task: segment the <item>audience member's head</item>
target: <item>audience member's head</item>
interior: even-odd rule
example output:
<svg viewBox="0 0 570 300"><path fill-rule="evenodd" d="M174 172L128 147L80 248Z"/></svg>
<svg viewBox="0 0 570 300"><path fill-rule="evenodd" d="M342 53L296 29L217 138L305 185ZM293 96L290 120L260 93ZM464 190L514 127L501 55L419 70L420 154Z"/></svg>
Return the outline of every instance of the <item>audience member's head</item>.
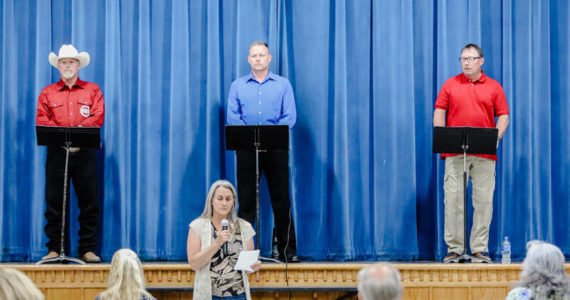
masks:
<svg viewBox="0 0 570 300"><path fill-rule="evenodd" d="M31 279L21 272L17 270L9 268L0 268L0 300L43 300L44 296L31 280Z"/></svg>
<svg viewBox="0 0 570 300"><path fill-rule="evenodd" d="M153 298L145 289L146 282L144 276L142 265L136 253L129 249L120 249L113 255L111 264L107 290L100 294L100 300L131 299L140 299L144 297L151 299Z"/></svg>
<svg viewBox="0 0 570 300"><path fill-rule="evenodd" d="M392 265L387 263L377 263L366 267L359 271L358 276L358 298L361 300L399 300L402 296L402 289L399 271Z"/></svg>
<svg viewBox="0 0 570 300"><path fill-rule="evenodd" d="M556 246L552 244L540 241L531 241L527 243L527 253L522 265L521 280L516 286L530 289L535 297L539 299L554 299L561 298L565 295L570 294L570 281L565 271L565 259L561 250Z"/></svg>

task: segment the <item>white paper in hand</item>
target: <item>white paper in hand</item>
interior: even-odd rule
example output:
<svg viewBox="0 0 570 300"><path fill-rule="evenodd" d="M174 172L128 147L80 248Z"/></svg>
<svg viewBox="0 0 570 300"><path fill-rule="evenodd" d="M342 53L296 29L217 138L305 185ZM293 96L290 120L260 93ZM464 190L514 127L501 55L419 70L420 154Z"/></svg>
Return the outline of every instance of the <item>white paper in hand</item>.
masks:
<svg viewBox="0 0 570 300"><path fill-rule="evenodd" d="M234 270L243 270L247 271L252 272L251 265L252 265L257 262L257 261L259 257L259 251L261 250L254 250L252 251L241 251L235 266L234 265Z"/></svg>

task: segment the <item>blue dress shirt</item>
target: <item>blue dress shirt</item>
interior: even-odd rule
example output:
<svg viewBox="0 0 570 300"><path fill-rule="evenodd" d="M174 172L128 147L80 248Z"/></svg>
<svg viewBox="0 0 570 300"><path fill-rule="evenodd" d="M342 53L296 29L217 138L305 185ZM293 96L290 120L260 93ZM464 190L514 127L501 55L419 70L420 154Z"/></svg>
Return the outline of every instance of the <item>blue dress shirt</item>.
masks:
<svg viewBox="0 0 570 300"><path fill-rule="evenodd" d="M260 83L251 73L234 81L231 86L228 97L227 118L228 125L288 125L291 129L296 121L296 107L292 87L289 81L285 78L269 71L265 79Z"/></svg>

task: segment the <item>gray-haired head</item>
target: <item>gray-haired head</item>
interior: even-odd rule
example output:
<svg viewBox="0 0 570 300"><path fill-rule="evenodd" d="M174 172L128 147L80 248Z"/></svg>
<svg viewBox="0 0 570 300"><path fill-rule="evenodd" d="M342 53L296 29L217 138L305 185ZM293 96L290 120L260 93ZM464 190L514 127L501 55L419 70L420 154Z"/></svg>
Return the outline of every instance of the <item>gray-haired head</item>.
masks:
<svg viewBox="0 0 570 300"><path fill-rule="evenodd" d="M516 286L530 289L534 295L548 299L556 299L561 298L565 295L570 293L570 280L565 271L565 259L561 250L555 245L545 242L536 240L527 243L527 253L523 262L521 276L522 280L516 284Z"/></svg>
<svg viewBox="0 0 570 300"><path fill-rule="evenodd" d="M234 203L228 217L230 224L237 224L238 217L236 211L237 194L234 185L230 182L226 180L216 180L211 186L208 192L203 212L200 217L202 218L211 219L213 215L213 211L212 202L215 193L218 188L222 187L231 190L234 199Z"/></svg>
<svg viewBox="0 0 570 300"><path fill-rule="evenodd" d="M393 266L387 263L378 263L365 267L358 272L358 296L360 300L399 300L402 296L402 289L400 275L399 271Z"/></svg>

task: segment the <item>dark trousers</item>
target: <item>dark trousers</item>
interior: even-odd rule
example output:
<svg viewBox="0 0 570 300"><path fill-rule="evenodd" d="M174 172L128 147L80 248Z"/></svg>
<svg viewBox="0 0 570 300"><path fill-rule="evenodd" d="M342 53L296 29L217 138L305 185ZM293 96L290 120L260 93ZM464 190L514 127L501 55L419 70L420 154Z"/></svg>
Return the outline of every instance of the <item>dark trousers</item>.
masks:
<svg viewBox="0 0 570 300"><path fill-rule="evenodd" d="M94 251L97 244L96 236L98 229L98 218L100 212L97 201L97 163L96 152L93 150L82 149L78 152L69 154L68 177L67 203L69 206L69 188L71 183L73 184L77 195L80 212L78 219L80 225L79 236L79 247L78 251L81 256L87 252ZM48 147L46 166L46 208L45 215L47 222L44 229L49 241L45 244L50 251L60 252L64 176L66 151L60 147Z"/></svg>
<svg viewBox="0 0 570 300"><path fill-rule="evenodd" d="M289 180L288 151L284 150L273 150L259 153L259 164L260 174L264 173L267 180L276 226L279 253L282 254L288 239L287 254L296 255L296 242L295 231L291 213L290 199L289 194ZM255 225L256 215L256 203L255 199L256 195L255 151L245 151L237 150L237 165L238 195L239 207L238 216Z"/></svg>

